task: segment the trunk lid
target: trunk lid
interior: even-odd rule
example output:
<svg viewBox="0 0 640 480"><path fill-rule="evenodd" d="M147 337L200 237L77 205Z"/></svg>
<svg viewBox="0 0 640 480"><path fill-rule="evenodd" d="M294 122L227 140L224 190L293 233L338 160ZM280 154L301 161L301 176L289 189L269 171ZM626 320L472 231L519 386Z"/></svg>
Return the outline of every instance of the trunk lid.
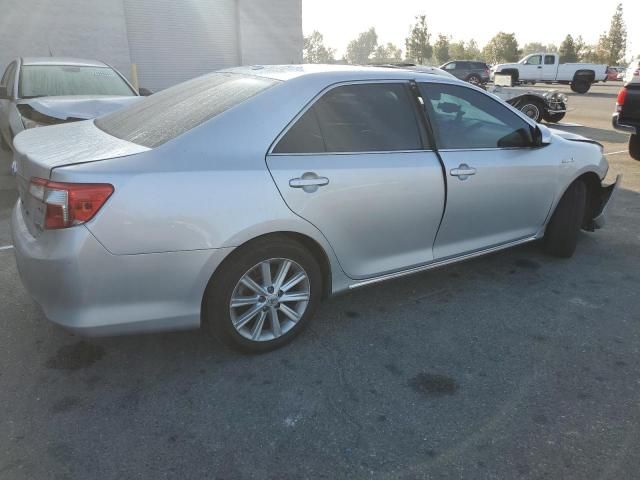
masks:
<svg viewBox="0 0 640 480"><path fill-rule="evenodd" d="M14 158L17 184L28 227L32 234L37 234L35 219L41 214L42 204L29 194L29 185L32 178L50 179L52 169L63 166L99 161L127 156L148 151L149 148L119 139L108 134L96 127L92 121L77 122L27 130L16 136L14 140Z"/></svg>
<svg viewBox="0 0 640 480"><path fill-rule="evenodd" d="M144 98L139 96L108 96L59 96L41 97L19 100L18 105L28 105L35 110L42 114L52 118L64 121L71 120L80 120L96 118L136 102Z"/></svg>

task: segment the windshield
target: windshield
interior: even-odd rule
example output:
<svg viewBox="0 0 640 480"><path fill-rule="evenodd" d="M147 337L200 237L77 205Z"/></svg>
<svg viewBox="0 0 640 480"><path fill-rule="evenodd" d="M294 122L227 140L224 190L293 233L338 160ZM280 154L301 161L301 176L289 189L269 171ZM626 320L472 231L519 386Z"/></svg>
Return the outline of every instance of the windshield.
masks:
<svg viewBox="0 0 640 480"><path fill-rule="evenodd" d="M30 98L42 96L90 95L134 96L135 93L116 71L108 67L77 66L65 65L26 65L20 70L19 93L19 98Z"/></svg>
<svg viewBox="0 0 640 480"><path fill-rule="evenodd" d="M151 148L166 142L190 130L221 113L254 96L278 82L277 80L248 75L218 72L196 78L155 94L137 103L96 120L95 125L110 135Z"/></svg>

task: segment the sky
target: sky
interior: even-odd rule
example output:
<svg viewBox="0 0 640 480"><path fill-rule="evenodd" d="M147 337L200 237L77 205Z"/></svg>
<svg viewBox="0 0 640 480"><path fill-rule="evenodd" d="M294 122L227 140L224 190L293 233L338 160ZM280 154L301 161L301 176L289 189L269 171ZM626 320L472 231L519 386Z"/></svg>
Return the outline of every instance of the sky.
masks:
<svg viewBox="0 0 640 480"><path fill-rule="evenodd" d="M404 41L417 14L425 14L434 38L439 32L450 36L455 40L476 40L481 48L499 31L514 32L521 47L530 42L552 43L559 45L568 33L574 36L582 35L587 43L596 43L601 33L609 28L609 23L619 0L537 0L533 3L521 2L486 2L475 0L436 1L414 0L302 0L303 14L303 31L306 36L316 29L324 35L326 45L336 49L338 58L343 55L347 44L359 34L373 26L377 30L379 43L392 42L404 50ZM628 34L627 55L640 55L640 0L627 0L622 2Z"/></svg>

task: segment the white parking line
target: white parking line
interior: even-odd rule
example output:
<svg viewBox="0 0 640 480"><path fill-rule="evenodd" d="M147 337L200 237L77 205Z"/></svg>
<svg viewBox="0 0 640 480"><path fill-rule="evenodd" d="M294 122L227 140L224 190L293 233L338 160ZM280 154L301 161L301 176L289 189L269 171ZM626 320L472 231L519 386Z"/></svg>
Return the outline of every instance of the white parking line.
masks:
<svg viewBox="0 0 640 480"><path fill-rule="evenodd" d="M605 156L612 155L627 153L627 150L624 150L620 151L606 153L604 154Z"/></svg>
<svg viewBox="0 0 640 480"><path fill-rule="evenodd" d="M0 251L13 249L14 248L13 245L9 245L5 246L0 246Z"/></svg>

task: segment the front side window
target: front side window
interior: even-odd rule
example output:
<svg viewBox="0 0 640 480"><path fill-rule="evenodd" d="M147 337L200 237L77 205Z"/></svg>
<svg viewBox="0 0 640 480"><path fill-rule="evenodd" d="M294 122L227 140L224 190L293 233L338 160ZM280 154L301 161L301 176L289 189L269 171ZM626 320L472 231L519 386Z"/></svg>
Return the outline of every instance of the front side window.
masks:
<svg viewBox="0 0 640 480"><path fill-rule="evenodd" d="M19 98L33 98L43 96L83 95L98 95L131 96L136 95L133 91L117 72L108 67L75 66L71 65L26 65L21 68L19 83Z"/></svg>
<svg viewBox="0 0 640 480"><path fill-rule="evenodd" d="M346 85L334 88L326 93L307 110L289 130L274 148L274 153L321 153L368 152L421 150L423 147L414 106L407 85L403 83Z"/></svg>
<svg viewBox="0 0 640 480"><path fill-rule="evenodd" d="M438 147L444 149L512 148L524 148L533 146L533 133L530 125L509 109L487 95L462 86L434 83L430 84L422 83L420 87L425 103L425 108L434 128L438 142Z"/></svg>
<svg viewBox="0 0 640 480"><path fill-rule="evenodd" d="M540 65L542 61L542 59L540 55L536 55L528 58L528 59L526 62L526 64L531 65Z"/></svg>
<svg viewBox="0 0 640 480"><path fill-rule="evenodd" d="M456 62L452 62L446 65L445 65L444 69L447 70L455 70L457 65Z"/></svg>

